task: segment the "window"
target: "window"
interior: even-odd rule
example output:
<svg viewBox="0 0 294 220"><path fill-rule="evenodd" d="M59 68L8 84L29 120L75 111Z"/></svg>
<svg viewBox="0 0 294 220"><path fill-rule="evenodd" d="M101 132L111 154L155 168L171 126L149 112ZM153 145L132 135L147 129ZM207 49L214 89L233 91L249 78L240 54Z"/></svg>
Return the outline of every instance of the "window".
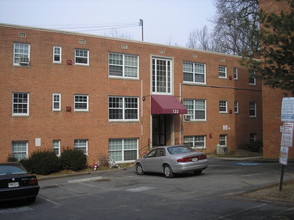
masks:
<svg viewBox="0 0 294 220"><path fill-rule="evenodd" d="M60 156L60 152L61 154L60 149L60 140L53 140L52 144L53 150L54 153L58 156Z"/></svg>
<svg viewBox="0 0 294 220"><path fill-rule="evenodd" d="M227 67L225 66L219 66L219 78L227 78Z"/></svg>
<svg viewBox="0 0 294 220"><path fill-rule="evenodd" d="M117 162L133 161L137 159L138 149L138 139L134 138L129 138L131 139L110 139L109 142L109 154L112 159Z"/></svg>
<svg viewBox="0 0 294 220"><path fill-rule="evenodd" d="M183 65L183 72L184 82L190 82L204 84L206 83L206 66L204 65L206 64L185 62Z"/></svg>
<svg viewBox="0 0 294 220"><path fill-rule="evenodd" d="M132 55L118 54L114 53L110 53L109 56L109 76L127 78L138 78L138 56Z"/></svg>
<svg viewBox="0 0 294 220"><path fill-rule="evenodd" d="M172 87L172 61L168 59L160 58L152 58L152 91L153 93L162 94L171 94L172 90L171 85Z"/></svg>
<svg viewBox="0 0 294 220"><path fill-rule="evenodd" d="M52 96L52 111L61 111L61 94L57 93L54 93Z"/></svg>
<svg viewBox="0 0 294 220"><path fill-rule="evenodd" d="M250 133L249 136L249 143L255 143L256 141L256 133Z"/></svg>
<svg viewBox="0 0 294 220"><path fill-rule="evenodd" d="M254 102L250 102L249 105L249 116L252 117L256 117L256 103Z"/></svg>
<svg viewBox="0 0 294 220"><path fill-rule="evenodd" d="M187 114L191 115L191 120L199 121L203 121L206 120L206 100L196 99L194 100L184 100L184 105L187 109Z"/></svg>
<svg viewBox="0 0 294 220"><path fill-rule="evenodd" d="M227 113L227 101L225 100L220 100L219 103L219 112L222 113Z"/></svg>
<svg viewBox="0 0 294 220"><path fill-rule="evenodd" d="M185 145L187 145L193 148L201 149L206 148L206 136L186 136L185 138L184 136L184 141Z"/></svg>
<svg viewBox="0 0 294 220"><path fill-rule="evenodd" d="M74 98L74 110L77 111L88 111L88 104L89 100L88 95L75 95Z"/></svg>
<svg viewBox="0 0 294 220"><path fill-rule="evenodd" d="M249 85L256 85L256 81L255 72L253 71L249 71Z"/></svg>
<svg viewBox="0 0 294 220"><path fill-rule="evenodd" d="M81 49L75 49L75 64L82 65L89 65L89 50Z"/></svg>
<svg viewBox="0 0 294 220"><path fill-rule="evenodd" d="M237 101L235 101L234 104L234 112L235 114L239 113L239 105Z"/></svg>
<svg viewBox="0 0 294 220"><path fill-rule="evenodd" d="M19 160L24 159L28 157L28 142L26 141L13 141L12 144L12 153L13 157L17 158Z"/></svg>
<svg viewBox="0 0 294 220"><path fill-rule="evenodd" d="M76 139L78 140L74 140L74 149L83 151L84 154L88 154L88 140L82 139Z"/></svg>
<svg viewBox="0 0 294 220"><path fill-rule="evenodd" d="M30 45L28 44L18 43L14 43L14 50L13 65L19 66L21 65L25 65L23 66L29 65L30 59Z"/></svg>
<svg viewBox="0 0 294 220"><path fill-rule="evenodd" d="M53 49L53 63L61 63L62 59L61 61L62 53L62 48L58 46L54 46Z"/></svg>
<svg viewBox="0 0 294 220"><path fill-rule="evenodd" d="M233 70L234 78L234 80L238 80L239 75L238 74L238 69L236 66Z"/></svg>
<svg viewBox="0 0 294 220"><path fill-rule="evenodd" d="M115 97L111 96L110 98L109 96L109 120L112 121L121 121L125 120L127 121L138 120L139 118L138 114L139 110L138 99L137 97Z"/></svg>
<svg viewBox="0 0 294 220"><path fill-rule="evenodd" d="M15 116L28 116L29 114L29 94L27 93L13 93L12 98L12 115Z"/></svg>
<svg viewBox="0 0 294 220"><path fill-rule="evenodd" d="M219 137L219 144L222 146L227 146L227 135L221 134Z"/></svg>

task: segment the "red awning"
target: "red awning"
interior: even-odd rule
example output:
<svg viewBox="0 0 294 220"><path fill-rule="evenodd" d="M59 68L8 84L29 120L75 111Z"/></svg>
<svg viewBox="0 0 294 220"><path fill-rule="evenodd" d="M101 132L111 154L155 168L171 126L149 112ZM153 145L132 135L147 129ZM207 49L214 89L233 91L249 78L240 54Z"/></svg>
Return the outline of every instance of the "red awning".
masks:
<svg viewBox="0 0 294 220"><path fill-rule="evenodd" d="M187 114L187 110L184 106L184 105L179 102L174 96L166 95L152 95L151 98L151 114Z"/></svg>

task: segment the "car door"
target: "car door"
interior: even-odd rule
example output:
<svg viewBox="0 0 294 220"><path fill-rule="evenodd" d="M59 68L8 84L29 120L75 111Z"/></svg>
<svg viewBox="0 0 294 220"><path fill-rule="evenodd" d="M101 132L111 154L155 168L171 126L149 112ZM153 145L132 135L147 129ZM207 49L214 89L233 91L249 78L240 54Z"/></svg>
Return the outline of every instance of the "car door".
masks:
<svg viewBox="0 0 294 220"><path fill-rule="evenodd" d="M157 149L154 149L152 150L146 155L142 161L142 165L145 172L154 172L154 161Z"/></svg>
<svg viewBox="0 0 294 220"><path fill-rule="evenodd" d="M166 153L164 148L158 148L155 155L154 162L154 171L152 172L162 173L163 171L163 166L162 166L164 162L165 156L166 158Z"/></svg>

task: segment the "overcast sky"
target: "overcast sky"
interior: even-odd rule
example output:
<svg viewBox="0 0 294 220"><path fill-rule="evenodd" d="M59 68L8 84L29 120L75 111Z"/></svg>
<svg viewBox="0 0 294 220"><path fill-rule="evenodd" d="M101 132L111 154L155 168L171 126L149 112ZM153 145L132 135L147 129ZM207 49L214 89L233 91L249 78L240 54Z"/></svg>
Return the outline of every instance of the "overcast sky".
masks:
<svg viewBox="0 0 294 220"><path fill-rule="evenodd" d="M143 18L144 26L144 41L162 44L169 44L181 46L186 46L190 32L196 29L201 29L204 25L211 26L210 19L214 16L215 10L213 4L213 0L0 0L0 23L5 23L30 26L35 26L53 29L58 29L88 33L98 35L113 35L117 34L126 36L133 40L141 40L141 28L138 21Z"/></svg>

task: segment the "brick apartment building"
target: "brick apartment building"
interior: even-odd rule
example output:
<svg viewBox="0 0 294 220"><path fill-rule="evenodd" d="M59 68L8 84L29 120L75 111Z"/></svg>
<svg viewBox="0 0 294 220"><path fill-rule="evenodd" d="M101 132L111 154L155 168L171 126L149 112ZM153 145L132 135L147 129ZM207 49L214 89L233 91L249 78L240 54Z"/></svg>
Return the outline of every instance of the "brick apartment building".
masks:
<svg viewBox="0 0 294 220"><path fill-rule="evenodd" d="M231 150L253 141L262 139L262 99L261 82L250 75L247 69L239 64L241 57L198 50L90 35L52 30L4 24L0 24L0 74L1 80L0 95L0 162L6 161L9 155L13 155L19 159L27 157L34 151L49 149L59 154L66 148L81 148L88 156L88 163L98 159L99 154L110 154L117 162L126 162L133 161L145 153L151 146L188 143L199 150L209 153L215 153L218 145L227 147Z"/></svg>

